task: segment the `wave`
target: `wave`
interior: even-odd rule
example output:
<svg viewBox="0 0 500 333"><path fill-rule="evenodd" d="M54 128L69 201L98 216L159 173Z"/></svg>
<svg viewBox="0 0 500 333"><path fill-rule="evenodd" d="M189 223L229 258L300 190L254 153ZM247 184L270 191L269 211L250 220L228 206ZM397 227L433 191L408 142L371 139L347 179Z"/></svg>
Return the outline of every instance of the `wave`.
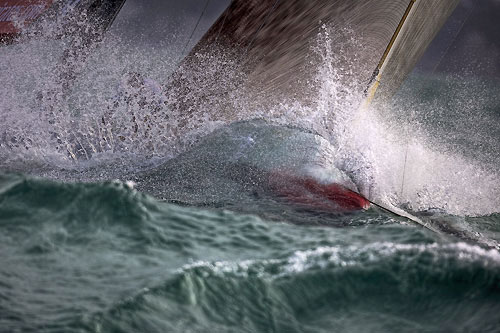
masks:
<svg viewBox="0 0 500 333"><path fill-rule="evenodd" d="M352 58L346 50L363 47L347 33L324 26L311 55L320 62L314 66L308 105L292 99L273 105L250 99L233 85L241 78L231 54L218 50L199 58L199 68L180 72L193 86L186 92L159 81L169 76L175 65L175 57L161 48L148 55L138 48L123 48L122 42L113 38L82 68L82 75L69 92L58 84L55 68L61 56L59 44L65 39L49 42L43 38L2 48L0 56L5 84L0 91L3 102L0 125L0 168L57 180L0 173L0 330L121 332L138 331L420 331L445 330L494 331L498 327L500 263L498 252L432 233L376 208L353 211L342 207L354 190L371 199L416 211L421 216L430 216L444 233L463 229L466 235L483 233L500 240L498 157L495 109L491 108L495 87L461 87L462 99L448 92L457 88L449 77L435 82L442 99L431 96L420 105L409 96L399 96L395 108L386 105L363 112L359 108L366 82L347 82L356 68L331 66ZM489 110L473 127L478 141L471 147L455 144L469 135L455 135L453 130L467 127L469 114ZM337 202L325 195L334 183L346 190ZM335 33L340 33L348 45L335 44ZM448 119L435 130L423 126ZM449 113L458 114L465 107L464 117L446 117ZM426 121L413 122L420 110ZM443 135L447 144L438 144ZM490 147L477 144L485 140ZM364 207L358 197L357 208Z"/></svg>
<svg viewBox="0 0 500 333"><path fill-rule="evenodd" d="M232 54L216 47L209 53L199 59L199 66L179 71L190 83L190 92L179 91L159 79L168 77L175 66L168 52L160 50L152 56L134 48L123 51L123 42L113 37L82 70L82 76L68 96L61 93L51 72L60 56L48 41L36 39L3 49L1 56L8 66L2 69L8 83L0 92L4 99L0 127L0 153L2 170L10 170L68 180L106 180L125 177L159 165L189 150L215 130L238 121L260 118L286 126L293 126L316 133L331 146L324 158L333 158L338 169L352 177L356 173L356 185L363 195L375 201L401 206L405 205L417 212L435 208L460 216L481 216L498 212L499 203L497 162L495 104L492 99L499 85L445 77L432 81L433 92L424 93L428 80L409 80L394 103L363 111L359 109L366 83L349 80L359 64L359 58L341 69L331 65L351 58L347 50L362 48L361 41L349 37L349 33L324 25L310 54L319 60L311 69L311 82L304 83L314 87L307 105L291 98L272 105L249 99L244 90L232 89L230 94L216 94L240 79ZM470 138L475 140L472 148L462 143ZM427 124L440 123L430 130ZM341 45L334 44L335 40L345 40ZM472 116L475 126L467 125ZM190 105L189 111L181 109L186 104Z"/></svg>
<svg viewBox="0 0 500 333"><path fill-rule="evenodd" d="M17 175L1 175L0 185L0 251L4 254L0 260L0 298L5 301L0 309L6 328L40 331L130 331L136 329L148 331L260 331L265 330L314 331L349 330L353 327L368 331L378 330L407 331L431 329L435 324L452 330L461 327L489 329L496 319L500 263L498 252L469 244L446 240L432 233L372 210L342 218L330 216L324 218L329 223L313 223L317 216L310 212L300 213L307 225L286 224L296 212L278 216L277 222L213 207L198 208L161 202L134 189L132 185L116 181L99 183L64 183ZM287 206L274 203L270 207L283 211ZM491 223L497 225L497 217L491 215ZM437 310L447 316L435 316ZM264 207L260 202L255 209Z"/></svg>
<svg viewBox="0 0 500 333"><path fill-rule="evenodd" d="M127 331L139 326L151 332L166 330L180 331L187 330L201 331L208 330L248 332L255 331L286 331L295 332L350 331L354 329L362 331L417 331L433 330L438 324L441 329L454 330L458 329L489 330L499 323L494 314L500 308L495 299L499 296L500 258L497 251L489 251L463 243L441 245L433 243L425 245L397 244L384 242L365 246L335 247L323 247L295 252L285 258L250 260L235 262L198 262L183 267L176 276L160 286L145 289L135 296L116 304L110 309L93 317L86 325L104 331Z"/></svg>
<svg viewBox="0 0 500 333"><path fill-rule="evenodd" d="M135 191L131 183L123 183L119 181L112 181L100 184L96 183L64 183L28 177L12 175L0 175L0 203L4 221L17 221L29 223L33 223L33 219L44 220L40 213L44 213L51 220L56 217L62 220L74 220L89 221L107 219L111 221L123 221L123 222L147 219L148 209L154 206L154 201L139 192Z"/></svg>

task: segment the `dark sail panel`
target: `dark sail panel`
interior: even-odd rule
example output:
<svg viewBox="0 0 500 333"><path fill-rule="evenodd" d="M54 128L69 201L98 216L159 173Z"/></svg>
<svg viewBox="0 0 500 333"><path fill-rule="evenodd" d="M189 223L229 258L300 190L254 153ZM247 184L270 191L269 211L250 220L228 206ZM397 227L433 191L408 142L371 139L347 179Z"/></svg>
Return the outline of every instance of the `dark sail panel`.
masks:
<svg viewBox="0 0 500 333"><path fill-rule="evenodd" d="M239 75L237 86L243 87L252 100L273 104L285 98L291 98L305 104L314 102L312 80L316 69L311 50L315 45L318 34L325 24L335 33L330 34L332 53L341 55L332 60L336 68L351 67L344 80L354 82L360 87L366 88L386 49L390 51L384 63L383 86L377 94L388 97L392 96L416 63L457 4L459 0L394 0L381 2L376 0L334 1L321 0L309 1L291 1L269 0L256 1L234 0L185 60L181 71L199 66L197 55L213 52L214 45L226 52L230 51L237 55L237 69L243 75ZM406 19L391 49L387 47L404 17ZM174 76L174 86L192 85L192 82L183 82L182 75ZM409 7L413 7L408 16L404 16Z"/></svg>
<svg viewBox="0 0 500 333"><path fill-rule="evenodd" d="M350 50L343 50L346 54L345 61L349 62L350 52L360 54L362 66L357 67L351 78L367 84L371 75L408 5L409 0L397 0L381 2L376 0L334 1L327 0L305 1L287 1L265 0L261 1L235 0L206 34L185 60L183 70L190 66L196 66L197 60L196 54L211 52L214 45L237 54L239 70L244 74L240 86L244 85L249 94L257 96L259 100L272 103L285 96L294 98L307 103L310 96L305 85L296 84L311 79L315 69L311 65L311 49L315 44L322 25L328 25L341 32L347 29L349 37L342 33L331 36L333 48L343 45L347 38L359 41L363 48L352 46ZM182 75L174 79L176 85L189 85L192 83L182 81ZM349 64L337 63L339 67Z"/></svg>

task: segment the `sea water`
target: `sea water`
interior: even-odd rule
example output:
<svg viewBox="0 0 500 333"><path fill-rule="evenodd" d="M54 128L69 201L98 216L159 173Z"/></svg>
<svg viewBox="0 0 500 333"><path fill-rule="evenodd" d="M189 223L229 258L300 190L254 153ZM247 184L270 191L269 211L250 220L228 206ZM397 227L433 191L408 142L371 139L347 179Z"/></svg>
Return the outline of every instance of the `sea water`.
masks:
<svg viewBox="0 0 500 333"><path fill-rule="evenodd" d="M357 109L362 96L353 84L343 82L341 73L330 65L336 55L326 51L317 70L318 101L314 106L287 101L268 109L252 109L242 95L234 103L236 118L217 117L217 100L200 106L198 112L188 120L170 105L173 97L148 68L168 76L174 66L165 54L142 54L139 49L120 54L118 42L105 44L100 50L107 61L88 61L83 76L70 92L62 91L54 74L59 41L33 40L1 49L2 100L0 134L0 332L332 332L496 331L500 322L500 254L494 246L484 246L500 241L500 188L498 138L498 106L494 104L496 84L476 84L459 98L452 98L458 84L454 78L434 79L435 91L402 91L393 104L364 113ZM269 187L269 176L278 173L311 178L323 183L338 182L385 206L402 208L439 227L437 233L378 207L350 212L305 204L287 197ZM231 59L218 57L204 60L217 71L231 64ZM228 80L233 73L225 68L222 77ZM321 36L319 51L329 38Z"/></svg>

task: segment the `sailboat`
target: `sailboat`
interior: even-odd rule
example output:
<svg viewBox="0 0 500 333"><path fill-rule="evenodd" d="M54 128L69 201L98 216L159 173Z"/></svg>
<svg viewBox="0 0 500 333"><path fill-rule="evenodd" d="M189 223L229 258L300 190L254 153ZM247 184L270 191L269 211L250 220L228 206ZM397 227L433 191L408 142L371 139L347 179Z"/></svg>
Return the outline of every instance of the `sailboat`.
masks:
<svg viewBox="0 0 500 333"><path fill-rule="evenodd" d="M180 98L180 107L188 117L206 96L206 91L194 87L197 83L184 74L190 71L203 71L203 64L200 59L207 58L221 50L231 54L233 68L237 73L225 87L217 86L216 93L224 103L235 89L245 92L248 99L265 106L279 103L281 98L290 98L306 105L313 102L311 90L315 87L303 83L312 81L311 62L315 61L310 52L316 43L318 35L325 26L340 33L331 35L331 47L343 47L343 53L358 58L359 66L355 66L345 79L360 82L359 88L365 93L364 107L374 102L390 99L405 79L460 1L456 0L355 0L349 1L333 0L233 0L192 49L180 62L178 70L174 72L168 81L168 86L176 89L181 93L190 91L189 98ZM63 86L70 87L78 75L78 66L98 45L125 3L125 0L90 0L54 2L50 0L20 1L0 0L0 33L4 42L12 43L23 38L19 26L25 25L36 31L36 27L46 20L58 20L63 16L61 27L71 31L75 43L69 43L61 61L61 80ZM389 208L394 213L405 216L430 229L434 227L400 210ZM349 57L337 58L332 66L340 68L348 66ZM366 200L359 195L357 199L359 208L366 208ZM315 183L313 187L321 194L334 188L319 189ZM87 21L87 25L71 25L83 18ZM346 44L345 39L357 41L352 44ZM209 81L219 78L204 77ZM96 29L81 28L90 25ZM347 196L355 196L350 191Z"/></svg>
<svg viewBox="0 0 500 333"><path fill-rule="evenodd" d="M332 37L334 46L343 44L341 38L351 38L361 41L353 47L362 47L363 51L352 49L351 53L363 53L362 65L351 76L357 80L366 83L366 92L370 101L376 96L380 99L386 99L393 95L420 58L460 0L394 0L381 2L374 0L335 1L323 0L308 1L302 0L287 1L277 0L233 0L181 63L184 67L195 66L201 54L213 52L214 46L239 55L238 70L244 73L238 84L248 87L247 91L270 103L278 96L287 96L307 100L309 95L298 82L306 82L310 77L310 51L323 25L330 25L339 31L349 29L348 36L341 34ZM122 8L126 0L18 0L0 0L0 39L5 43L10 43L21 37L20 33L27 30L36 31L45 20L60 21L61 33L76 36L86 42L68 46L67 54L87 54L86 49L99 42ZM184 85L192 83L182 82L181 75L174 73L171 85ZM338 63L333 65L339 67L347 65ZM90 25L93 29L81 29Z"/></svg>
<svg viewBox="0 0 500 333"><path fill-rule="evenodd" d="M202 53L212 52L214 44L225 50L233 50L240 58L239 69L245 73L240 84L245 86L248 93L271 104L276 101L276 96L290 96L306 103L309 96L306 86L302 83L310 81L312 73L310 52L322 27L329 24L336 31L348 30L348 35L340 33L331 37L333 47L345 45L343 38L350 38L359 42L343 53L363 54L360 64L349 77L365 84L367 101L388 99L393 95L423 54L428 46L459 2L459 0L398 0L381 2L376 0L362 1L288 1L270 0L256 1L234 0L207 32L184 60L185 67L195 66ZM348 66L345 62L353 59L344 59L344 64L340 59L333 66L341 68ZM180 74L174 85L191 84L182 81Z"/></svg>
<svg viewBox="0 0 500 333"><path fill-rule="evenodd" d="M427 49L432 41L460 2L459 0L411 0L379 1L375 0L327 1L234 0L184 59L179 70L173 75L171 85L182 91L192 91L193 80L183 75L187 71L201 71L203 66L199 59L208 58L216 49L231 50L236 60L232 65L239 70L235 82L222 91L217 92L224 101L234 88L243 90L249 99L260 103L259 107L278 104L283 95L304 104L313 103L310 98L315 96L311 91L315 87L304 83L312 82L311 59L310 53L323 26L330 26L332 31L341 31L337 34L330 34L332 48L343 47L343 54L351 52L353 59L361 50L363 55L344 79L360 82L358 87L363 90L364 98L359 107L364 110L372 103L384 103L391 99ZM392 213L404 217L425 228L440 234L444 232L491 247L498 248L498 244L477 234L457 229L447 224L416 216L400 208L380 202L370 203ZM188 110L195 110L200 101L192 98L183 100L183 107ZM340 56L332 66L337 68L348 67L352 59ZM344 39L350 39L358 42L346 47ZM362 196L357 196L359 207L364 207ZM342 194L334 192L328 194L334 198Z"/></svg>
<svg viewBox="0 0 500 333"><path fill-rule="evenodd" d="M179 70L173 76L170 85L182 91L192 91L193 79L186 77L185 72L199 72L204 65L199 61L220 49L232 51L238 73L236 82L226 86L226 92L217 85L218 93L224 101L233 89L244 90L249 99L268 105L278 104L283 95L304 104L311 103L310 98L313 87L303 83L312 81L311 61L310 52L322 27L329 25L338 31L348 28L348 35L343 34L333 35L332 46L345 46L344 38L361 41L343 52L357 53L356 47L363 47L363 58L345 80L357 80L364 89L365 99L360 107L365 108L374 101L386 101L394 94L421 57L430 43L458 4L460 0L399 0L387 2L373 1L281 1L277 0L249 1L234 0L184 59ZM417 223L435 231L434 227L400 209L384 206L393 213L407 217ZM182 100L183 108L192 112L200 102L191 96ZM348 64L352 59L340 58L332 65L339 68L353 66Z"/></svg>

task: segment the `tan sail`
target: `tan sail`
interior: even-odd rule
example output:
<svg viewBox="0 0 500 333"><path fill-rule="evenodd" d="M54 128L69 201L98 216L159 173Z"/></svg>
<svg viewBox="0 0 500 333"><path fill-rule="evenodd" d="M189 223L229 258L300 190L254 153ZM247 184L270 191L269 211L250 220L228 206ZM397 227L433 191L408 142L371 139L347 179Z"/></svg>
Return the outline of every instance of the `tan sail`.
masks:
<svg viewBox="0 0 500 333"><path fill-rule="evenodd" d="M272 104L288 98L304 103L310 102L312 86L310 82L314 73L314 59L311 50L315 45L318 34L324 24L337 33L331 34L333 52L342 52L335 47L343 47L344 57L339 57L333 65L339 68L351 66L352 70L345 80L355 80L363 90L370 84L373 70L378 68L379 96L391 96L414 66L430 42L458 2L458 0L348 0L234 0L185 59L180 71L198 70L200 55L214 52L215 48L233 53L237 59L235 68L239 71L237 82L218 92L222 97L236 86L243 87L251 99ZM192 81L185 81L181 73L175 73L172 84L192 91ZM387 49L389 53L379 67L379 62ZM352 45L346 45L346 38L357 41ZM187 107L196 101L183 100ZM394 36L392 47L387 48ZM355 57L357 62L348 65ZM382 65L384 76L380 76ZM395 35L399 25L400 33ZM411 12L407 12L411 4Z"/></svg>
<svg viewBox="0 0 500 333"><path fill-rule="evenodd" d="M395 33L392 40L377 67L373 82L369 89L369 100L373 98L377 101L382 102L390 98L397 90L408 74L414 67L449 16L461 0L412 0L408 6L407 15L403 16L399 28Z"/></svg>

